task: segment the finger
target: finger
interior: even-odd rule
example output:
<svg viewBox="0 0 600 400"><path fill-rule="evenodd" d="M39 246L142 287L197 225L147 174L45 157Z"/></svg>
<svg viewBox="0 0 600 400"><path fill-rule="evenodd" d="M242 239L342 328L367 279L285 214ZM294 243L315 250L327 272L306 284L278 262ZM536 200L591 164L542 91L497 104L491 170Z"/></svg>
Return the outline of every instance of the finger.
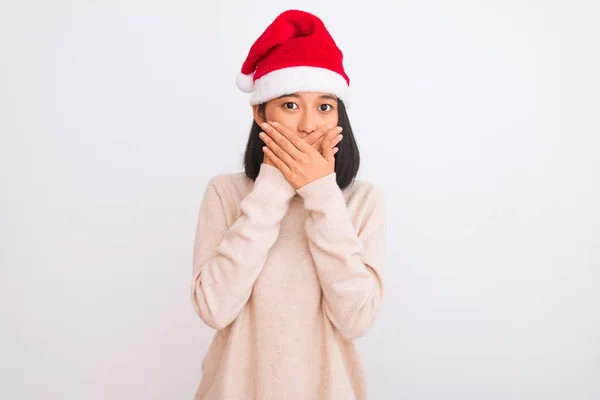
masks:
<svg viewBox="0 0 600 400"><path fill-rule="evenodd" d="M262 147L263 152L268 159L279 169L283 172L291 172L290 168L270 149L266 146Z"/></svg>
<svg viewBox="0 0 600 400"><path fill-rule="evenodd" d="M342 127L338 127L335 127L322 137L322 146L324 142L330 141L337 137L337 135L341 133L342 129Z"/></svg>
<svg viewBox="0 0 600 400"><path fill-rule="evenodd" d="M341 132L341 127L336 127L340 129L333 129L329 132L327 134L323 139L322 146L322 154L325 159L330 162L333 162L334 157L333 156L334 154L332 150L337 143L334 143L334 139L342 136L340 133L338 137L334 136L336 132Z"/></svg>
<svg viewBox="0 0 600 400"><path fill-rule="evenodd" d="M318 141L329 131L334 128L334 125L329 124L321 127L307 135L304 139L307 143L312 145L316 143Z"/></svg>
<svg viewBox="0 0 600 400"><path fill-rule="evenodd" d="M309 144L313 139L314 141L317 149L321 144L323 139L327 137L329 134L334 135L341 132L342 128L338 126L327 125L328 129L319 129L304 138Z"/></svg>
<svg viewBox="0 0 600 400"><path fill-rule="evenodd" d="M320 150L322 149L322 145L323 141L325 138L325 136L322 136L312 145L315 149ZM340 135L335 136L332 142L332 146L334 146L336 145L342 140L343 136L344 135L338 134ZM337 132L337 130L334 130L334 132Z"/></svg>
<svg viewBox="0 0 600 400"><path fill-rule="evenodd" d="M339 134L341 135L337 135L331 142L331 147L333 147L340 143L343 137L343 135ZM323 144L324 137L320 138L318 142L313 145L317 150L321 151L323 147L322 142Z"/></svg>
<svg viewBox="0 0 600 400"><path fill-rule="evenodd" d="M312 144L312 147L319 151L321 150L322 146L322 138L319 138L316 142Z"/></svg>
<svg viewBox="0 0 600 400"><path fill-rule="evenodd" d="M301 156L303 152L292 143L287 136L297 136L287 132L286 128L275 122L270 122L266 123L262 123L261 126L270 138L274 141L289 154L292 158L297 159ZM285 132L285 134L281 132Z"/></svg>
<svg viewBox="0 0 600 400"><path fill-rule="evenodd" d="M298 160L303 154L310 154L316 151L314 148L298 136L290 131L284 126L276 122L269 123L275 128L275 132L279 133L280 135L278 143L287 151L289 146L289 150L288 152L294 159ZM289 142L290 146L287 142Z"/></svg>
<svg viewBox="0 0 600 400"><path fill-rule="evenodd" d="M340 143L343 137L344 136L340 134L338 135L332 139L332 146L335 146Z"/></svg>
<svg viewBox="0 0 600 400"><path fill-rule="evenodd" d="M328 145L330 143L330 139L329 141L324 141L323 153L323 157L330 163L334 162L334 155L333 148Z"/></svg>
<svg viewBox="0 0 600 400"><path fill-rule="evenodd" d="M261 132L259 135L260 137L265 143L267 147L274 155L278 157L278 159L284 163L290 168L294 165L295 161L283 148L264 132Z"/></svg>

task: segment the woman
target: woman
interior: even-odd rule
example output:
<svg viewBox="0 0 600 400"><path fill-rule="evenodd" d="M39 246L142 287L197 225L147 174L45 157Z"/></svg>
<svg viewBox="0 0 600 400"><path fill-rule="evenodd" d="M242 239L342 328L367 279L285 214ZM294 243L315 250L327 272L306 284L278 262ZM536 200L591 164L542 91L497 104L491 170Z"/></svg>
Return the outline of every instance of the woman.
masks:
<svg viewBox="0 0 600 400"><path fill-rule="evenodd" d="M281 400L286 399L366 399L366 388L362 366L353 342L372 326L382 300L381 270L385 260L385 215L383 192L373 184L355 179L359 165L359 153L346 112L349 82L342 65L342 54L321 21L315 15L290 9L279 15L252 46L237 81L240 90L250 93L254 119L244 159L245 172L216 175L207 185L200 208L194 248L192 298L194 308L203 321L217 331L202 364L202 376L195 399Z"/></svg>

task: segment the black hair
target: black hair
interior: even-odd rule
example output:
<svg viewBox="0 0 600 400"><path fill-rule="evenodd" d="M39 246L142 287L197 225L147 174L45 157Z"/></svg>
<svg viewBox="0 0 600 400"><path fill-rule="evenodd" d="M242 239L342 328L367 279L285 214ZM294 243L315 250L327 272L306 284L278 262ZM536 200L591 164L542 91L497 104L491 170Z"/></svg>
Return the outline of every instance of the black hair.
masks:
<svg viewBox="0 0 600 400"><path fill-rule="evenodd" d="M336 180L339 187L343 190L355 180L360 166L360 155L358 146L355 139L345 106L341 98L338 102L338 125L342 127L342 131L343 139L337 145L338 151L335 155L335 166ZM261 165L264 159L264 153L261 148L265 145L258 135L262 130L258 124L253 120L244 156L243 162L246 176L254 181L259 173ZM260 116L265 120L265 111L266 103L263 103L258 106L258 111Z"/></svg>

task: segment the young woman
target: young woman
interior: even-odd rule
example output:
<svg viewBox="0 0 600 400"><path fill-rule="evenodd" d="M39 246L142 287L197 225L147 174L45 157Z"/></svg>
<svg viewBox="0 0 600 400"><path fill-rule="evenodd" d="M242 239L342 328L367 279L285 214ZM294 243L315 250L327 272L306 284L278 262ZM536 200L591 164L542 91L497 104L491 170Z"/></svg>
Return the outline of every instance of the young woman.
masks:
<svg viewBox="0 0 600 400"><path fill-rule="evenodd" d="M383 191L373 184L355 179L359 166L359 152L346 112L349 80L342 65L342 54L319 18L306 12L290 10L279 15L252 46L236 83L242 91L250 93L254 119L244 159L245 172L223 174L213 177L207 185L200 207L194 247L192 298L194 308L202 320L217 331L202 364L202 377L194 399L284 400L365 399L367 391L360 359L353 342L372 326L382 300L381 272L385 261L386 224Z"/></svg>

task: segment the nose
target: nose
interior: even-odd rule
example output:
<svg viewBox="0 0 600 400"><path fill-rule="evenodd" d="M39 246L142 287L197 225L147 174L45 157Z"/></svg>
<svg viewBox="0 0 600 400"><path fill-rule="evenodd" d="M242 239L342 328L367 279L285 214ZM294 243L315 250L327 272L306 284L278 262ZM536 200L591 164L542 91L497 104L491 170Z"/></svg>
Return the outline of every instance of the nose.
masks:
<svg viewBox="0 0 600 400"><path fill-rule="evenodd" d="M312 111L308 111L308 110L303 112L298 128L299 132L303 133L305 136L311 133L317 129L317 117Z"/></svg>

